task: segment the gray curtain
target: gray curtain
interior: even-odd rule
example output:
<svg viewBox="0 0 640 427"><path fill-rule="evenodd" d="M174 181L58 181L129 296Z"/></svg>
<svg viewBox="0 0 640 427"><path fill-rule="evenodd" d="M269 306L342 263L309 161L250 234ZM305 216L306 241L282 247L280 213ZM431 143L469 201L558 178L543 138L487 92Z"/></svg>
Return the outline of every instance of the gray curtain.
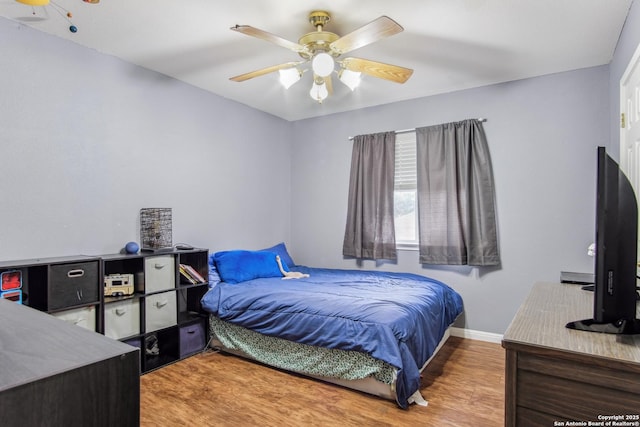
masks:
<svg viewBox="0 0 640 427"><path fill-rule="evenodd" d="M482 123L476 119L420 128L416 129L417 153L417 191L419 215L419 258L421 263L432 264L447 264L484 266L500 264L495 205L494 182L489 151Z"/></svg>
<svg viewBox="0 0 640 427"><path fill-rule="evenodd" d="M395 132L386 132L370 135L362 135L354 137L351 166L347 219L343 247L343 255L351 257L373 259L389 259L393 260L397 258L394 227L394 182L395 160Z"/></svg>

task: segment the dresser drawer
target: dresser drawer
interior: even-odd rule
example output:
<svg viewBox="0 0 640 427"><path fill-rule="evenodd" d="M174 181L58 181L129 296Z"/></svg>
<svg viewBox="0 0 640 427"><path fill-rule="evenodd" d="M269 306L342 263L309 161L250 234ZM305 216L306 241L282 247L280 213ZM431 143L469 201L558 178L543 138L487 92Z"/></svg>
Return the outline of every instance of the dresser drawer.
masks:
<svg viewBox="0 0 640 427"><path fill-rule="evenodd" d="M145 297L145 332L150 332L176 325L177 321L176 291L169 291Z"/></svg>
<svg viewBox="0 0 640 427"><path fill-rule="evenodd" d="M49 275L49 287L48 310L56 310L61 308L93 303L99 301L99 291L100 287L99 274L99 265L98 261L66 264L56 264L50 266Z"/></svg>
<svg viewBox="0 0 640 427"><path fill-rule="evenodd" d="M114 339L119 339L139 334L140 332L140 307L138 299L131 299L107 304L106 303L104 312L105 320L105 335Z"/></svg>
<svg viewBox="0 0 640 427"><path fill-rule="evenodd" d="M629 414L629 408L637 408L640 401L640 374L627 371L613 369L605 364L601 366L594 363L583 363L573 360L566 360L561 357L552 357L535 355L523 351L518 354L517 365L516 405L519 411L524 408L538 413L566 419L583 420L598 420L597 416L603 414ZM606 389L606 399L601 398Z"/></svg>
<svg viewBox="0 0 640 427"><path fill-rule="evenodd" d="M179 327L180 329L180 356L181 358L195 353L204 349L206 344L205 327L205 320Z"/></svg>
<svg viewBox="0 0 640 427"><path fill-rule="evenodd" d="M96 313L95 306L89 306L53 313L52 315L59 319L71 324L90 330L95 331L96 327Z"/></svg>
<svg viewBox="0 0 640 427"><path fill-rule="evenodd" d="M145 293L149 293L166 290L173 289L175 288L175 258L171 255L166 255L160 256L147 257L145 260L145 289L139 291L144 291Z"/></svg>

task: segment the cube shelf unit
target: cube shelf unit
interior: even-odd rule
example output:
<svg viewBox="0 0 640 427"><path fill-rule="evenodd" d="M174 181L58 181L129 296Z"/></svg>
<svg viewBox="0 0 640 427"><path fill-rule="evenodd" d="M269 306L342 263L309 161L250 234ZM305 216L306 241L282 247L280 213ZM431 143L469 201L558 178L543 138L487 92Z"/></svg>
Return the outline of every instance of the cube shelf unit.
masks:
<svg viewBox="0 0 640 427"><path fill-rule="evenodd" d="M144 253L130 255L116 254L102 256L102 266L105 277L109 275L132 275L135 291L133 295L104 297L104 333L109 337L123 341L141 349L141 372L147 372L189 356L203 349L207 342L207 317L200 306L200 299L208 289L208 252L205 248L156 253ZM193 284L180 273L181 263L192 267L205 281Z"/></svg>
<svg viewBox="0 0 640 427"><path fill-rule="evenodd" d="M0 262L0 273L15 271L20 272L22 281L22 304L38 309L73 324L98 332L102 332L101 303L101 261L99 257L83 256L56 257L6 262Z"/></svg>
<svg viewBox="0 0 640 427"><path fill-rule="evenodd" d="M208 249L194 249L190 250L177 250L159 253L145 252L137 254L114 254L98 256L76 256L0 262L0 273L20 271L22 280L21 296L23 304L52 315L62 320L99 333L139 348L141 353L140 362L140 372L145 373L194 354L204 349L208 340L207 314L201 308L200 299L208 289ZM134 291L132 295L104 296L104 279L111 275L124 275L133 279ZM180 273L180 264L188 265L205 280L194 284Z"/></svg>

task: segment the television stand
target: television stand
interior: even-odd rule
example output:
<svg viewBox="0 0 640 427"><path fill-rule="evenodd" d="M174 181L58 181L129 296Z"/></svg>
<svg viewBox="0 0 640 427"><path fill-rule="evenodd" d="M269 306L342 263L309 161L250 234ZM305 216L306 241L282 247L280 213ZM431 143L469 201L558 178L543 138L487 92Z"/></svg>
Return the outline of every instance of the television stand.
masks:
<svg viewBox="0 0 640 427"><path fill-rule="evenodd" d="M640 338L627 335L590 333L564 328L568 321L589 317L593 312L593 296L580 290L578 285L553 283L537 283L521 306L503 337L502 344L506 351L505 372L505 427L541 426L568 425L560 420L580 420L582 425L602 423L602 415L609 414L637 415L640 407ZM640 317L640 305L636 316Z"/></svg>
<svg viewBox="0 0 640 427"><path fill-rule="evenodd" d="M586 320L573 321L566 324L566 328L585 331L612 334L631 335L640 334L640 321L635 319L631 320L622 319L615 322L607 323L599 323L592 319L584 319Z"/></svg>

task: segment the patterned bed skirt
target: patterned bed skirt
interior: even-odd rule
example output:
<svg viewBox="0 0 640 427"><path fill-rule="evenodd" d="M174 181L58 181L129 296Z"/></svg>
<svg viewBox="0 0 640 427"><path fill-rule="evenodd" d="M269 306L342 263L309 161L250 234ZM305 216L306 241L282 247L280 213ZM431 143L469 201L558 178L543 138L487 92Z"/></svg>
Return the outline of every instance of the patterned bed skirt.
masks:
<svg viewBox="0 0 640 427"><path fill-rule="evenodd" d="M298 343L275 337L266 336L256 332L221 320L211 314L210 319L210 332L213 340L217 340L224 346L223 350L230 350L242 353L262 363L278 368L310 376L332 378L351 381L372 378L382 383L394 387L396 378L396 368L367 354L359 352L324 348Z"/></svg>

